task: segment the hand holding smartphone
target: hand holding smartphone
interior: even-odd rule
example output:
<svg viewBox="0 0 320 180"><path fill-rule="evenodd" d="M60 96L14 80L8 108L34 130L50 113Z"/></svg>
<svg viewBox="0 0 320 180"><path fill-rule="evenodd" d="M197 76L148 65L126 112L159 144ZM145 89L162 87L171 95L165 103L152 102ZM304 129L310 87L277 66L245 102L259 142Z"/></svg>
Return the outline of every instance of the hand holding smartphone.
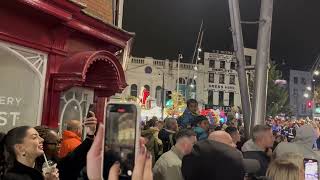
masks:
<svg viewBox="0 0 320 180"><path fill-rule="evenodd" d="M108 175L108 171L113 164L117 161L120 163L120 179L128 179L132 176L136 154L138 152L140 132L138 120L139 115L139 111L138 107L134 104L120 103L111 103L107 105L106 111L105 128L104 151L103 163L102 167L104 170L104 178L107 179Z"/></svg>

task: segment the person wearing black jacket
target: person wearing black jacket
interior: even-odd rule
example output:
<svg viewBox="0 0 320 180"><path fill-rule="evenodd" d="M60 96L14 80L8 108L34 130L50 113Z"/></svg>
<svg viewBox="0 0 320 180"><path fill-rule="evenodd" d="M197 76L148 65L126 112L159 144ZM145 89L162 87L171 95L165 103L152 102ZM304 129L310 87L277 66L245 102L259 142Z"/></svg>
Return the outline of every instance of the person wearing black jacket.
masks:
<svg viewBox="0 0 320 180"><path fill-rule="evenodd" d="M27 126L21 126L12 129L1 139L0 146L0 153L1 165L0 179L7 180L42 180L47 179L54 180L58 180L58 171L55 167L49 174L48 172L44 178L42 173L35 168L34 169L36 158L42 156L44 152L43 149L43 140L35 129Z"/></svg>
<svg viewBox="0 0 320 180"><path fill-rule="evenodd" d="M93 114L93 116L85 120L84 125L87 129L87 134L86 138L76 149L71 152L66 156L60 159L58 157L60 145L61 140L60 139L55 131L43 126L38 126L34 128L39 132L40 136L44 139L44 151L47 156L48 160L50 160L56 163L59 170L59 174L60 180L76 180L85 166L86 164L86 157L89 150L93 142L95 130L96 130L97 120ZM43 157L39 157L36 162L36 168L41 171L43 163L45 162Z"/></svg>
<svg viewBox="0 0 320 180"><path fill-rule="evenodd" d="M167 118L163 121L165 121L165 127L159 131L158 138L162 141L163 147L163 153L164 153L170 150L173 145L174 147L175 143L175 136L177 129L178 131L178 127L177 120L174 118Z"/></svg>
<svg viewBox="0 0 320 180"><path fill-rule="evenodd" d="M266 125L256 125L253 129L252 134L253 138L249 140L242 146L243 157L247 159L255 159L259 161L260 165L260 170L256 173L257 177L261 176L265 176L267 169L271 159L272 153L271 147L272 148L273 147L274 139L272 132L270 127Z"/></svg>

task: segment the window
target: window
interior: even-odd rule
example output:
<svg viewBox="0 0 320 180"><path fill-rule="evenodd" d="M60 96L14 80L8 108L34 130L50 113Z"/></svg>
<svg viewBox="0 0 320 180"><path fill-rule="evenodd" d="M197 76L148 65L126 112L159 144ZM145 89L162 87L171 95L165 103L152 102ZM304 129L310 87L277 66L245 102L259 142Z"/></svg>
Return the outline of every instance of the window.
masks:
<svg viewBox="0 0 320 180"><path fill-rule="evenodd" d="M229 94L229 106L234 106L234 94L235 93L231 92Z"/></svg>
<svg viewBox="0 0 320 180"><path fill-rule="evenodd" d="M250 56L245 55L247 56L245 56L246 66L248 66L252 65L252 59L251 61L252 57Z"/></svg>
<svg viewBox="0 0 320 180"><path fill-rule="evenodd" d="M148 91L150 91L150 86L148 85L144 85L144 88Z"/></svg>
<svg viewBox="0 0 320 180"><path fill-rule="evenodd" d="M219 82L220 84L224 84L225 80L225 75L224 74L220 74L219 77Z"/></svg>
<svg viewBox="0 0 320 180"><path fill-rule="evenodd" d="M210 60L209 63L209 68L215 68L215 61L214 60Z"/></svg>
<svg viewBox="0 0 320 180"><path fill-rule="evenodd" d="M208 103L209 105L213 105L213 92L214 91L210 90L208 92Z"/></svg>
<svg viewBox="0 0 320 180"><path fill-rule="evenodd" d="M225 69L225 61L220 61L220 69Z"/></svg>
<svg viewBox="0 0 320 180"><path fill-rule="evenodd" d="M293 89L293 96L298 96L298 90L297 89Z"/></svg>
<svg viewBox="0 0 320 180"><path fill-rule="evenodd" d="M235 75L230 75L230 78L229 83L234 85L235 83Z"/></svg>
<svg viewBox="0 0 320 180"><path fill-rule="evenodd" d="M230 68L231 70L235 70L236 66L235 68L235 62L231 62L230 64Z"/></svg>
<svg viewBox="0 0 320 180"><path fill-rule="evenodd" d="M296 77L294 77L294 84L298 84L298 78Z"/></svg>
<svg viewBox="0 0 320 180"><path fill-rule="evenodd" d="M145 73L147 74L151 74L152 72L152 68L149 66L148 65L145 69Z"/></svg>
<svg viewBox="0 0 320 180"><path fill-rule="evenodd" d="M138 93L137 95L137 85L136 84L132 84L131 86L130 93L131 96L137 97Z"/></svg>
<svg viewBox="0 0 320 180"><path fill-rule="evenodd" d="M224 92L223 91L219 91L219 104L220 106L224 106Z"/></svg>
<svg viewBox="0 0 320 180"><path fill-rule="evenodd" d="M209 73L209 83L214 83L214 73Z"/></svg>
<svg viewBox="0 0 320 180"><path fill-rule="evenodd" d="M301 83L302 85L306 85L306 79L302 77L301 79Z"/></svg>
<svg viewBox="0 0 320 180"><path fill-rule="evenodd" d="M47 59L45 54L28 49L0 42L0 50L1 58L0 73L1 71L0 80L1 84L0 93L0 132L5 132L17 126L26 125L33 127L41 122L42 109L44 88L45 87L43 79L46 79L46 67Z"/></svg>
<svg viewBox="0 0 320 180"><path fill-rule="evenodd" d="M179 84L185 85L186 83L185 79L183 78L179 78Z"/></svg>

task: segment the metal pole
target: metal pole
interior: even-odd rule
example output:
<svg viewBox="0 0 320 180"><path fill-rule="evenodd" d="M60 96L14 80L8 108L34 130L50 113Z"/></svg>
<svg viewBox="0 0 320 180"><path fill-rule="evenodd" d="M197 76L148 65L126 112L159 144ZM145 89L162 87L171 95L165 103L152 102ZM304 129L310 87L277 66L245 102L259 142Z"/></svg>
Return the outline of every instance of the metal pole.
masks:
<svg viewBox="0 0 320 180"><path fill-rule="evenodd" d="M177 91L179 94L179 86L180 82L179 84L180 72L180 61L182 58L182 54L179 54L178 57L178 66L177 79Z"/></svg>
<svg viewBox="0 0 320 180"><path fill-rule="evenodd" d="M268 66L270 55L270 48L271 30L272 22L273 4L273 0L261 0L260 20L258 36L257 51L257 58L255 68L255 86L253 107L251 128L258 124L265 124L266 112L267 88L268 72Z"/></svg>
<svg viewBox="0 0 320 180"><path fill-rule="evenodd" d="M162 70L162 77L163 75L162 80L162 101L161 116L162 120L164 120L164 111L165 97L165 93L164 80L165 80L164 76L164 72Z"/></svg>
<svg viewBox="0 0 320 180"><path fill-rule="evenodd" d="M119 5L118 9L119 7L118 14L118 21L117 25L119 28L123 28L122 27L123 22L122 24L123 21L123 14L124 0L119 0L118 3L119 3L118 7Z"/></svg>
<svg viewBox="0 0 320 180"><path fill-rule="evenodd" d="M243 43L242 30L240 22L240 18L239 1L237 0L229 0L230 19L231 19L232 34L235 54L238 62L238 66L237 68L239 85L240 89L241 101L243 111L243 115L245 131L245 138L249 138L250 134L251 114L251 106L249 96L248 85L246 76L245 65L245 60Z"/></svg>

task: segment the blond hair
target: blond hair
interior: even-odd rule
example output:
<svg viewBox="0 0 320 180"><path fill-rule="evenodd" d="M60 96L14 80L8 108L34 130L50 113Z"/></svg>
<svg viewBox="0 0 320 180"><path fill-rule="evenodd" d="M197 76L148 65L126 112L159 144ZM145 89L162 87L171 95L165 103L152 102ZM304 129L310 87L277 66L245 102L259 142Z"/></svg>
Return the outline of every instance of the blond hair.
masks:
<svg viewBox="0 0 320 180"><path fill-rule="evenodd" d="M302 155L298 153L288 152L290 153L285 153L278 158L276 159L285 160L286 160L294 164L300 168L300 169L304 169L304 165L303 161L304 159L303 155Z"/></svg>
<svg viewBox="0 0 320 180"><path fill-rule="evenodd" d="M299 166L298 166L294 163L288 160L284 159L277 159L272 162L271 163L267 171L266 176L273 180L299 180L300 178L300 174L301 172Z"/></svg>

